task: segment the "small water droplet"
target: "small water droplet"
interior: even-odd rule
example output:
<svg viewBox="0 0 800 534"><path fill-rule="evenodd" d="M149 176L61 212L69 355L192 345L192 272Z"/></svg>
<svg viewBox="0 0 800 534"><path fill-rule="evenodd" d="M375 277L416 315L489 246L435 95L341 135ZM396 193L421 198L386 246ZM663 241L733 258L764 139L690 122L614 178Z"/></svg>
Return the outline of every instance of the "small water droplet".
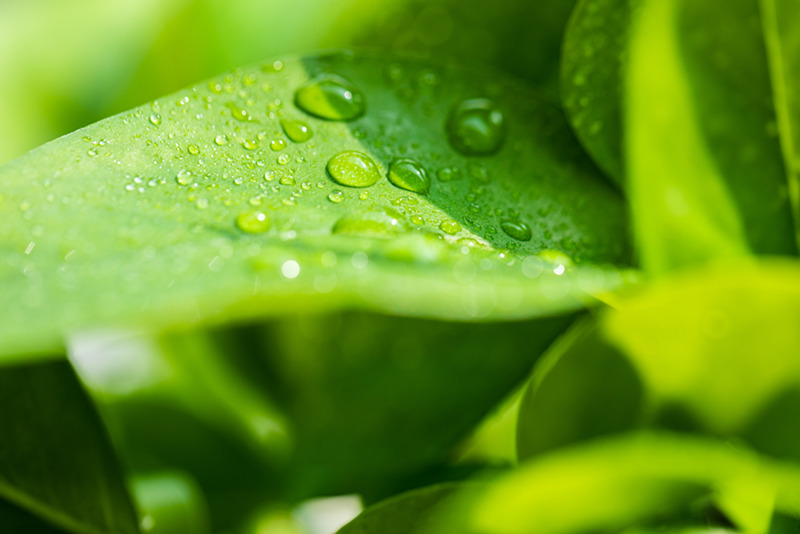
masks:
<svg viewBox="0 0 800 534"><path fill-rule="evenodd" d="M302 143L310 140L313 136L313 132L306 122L296 120L281 119L280 123L283 130L289 139L296 143Z"/></svg>
<svg viewBox="0 0 800 534"><path fill-rule="evenodd" d="M258 140L249 139L245 139L241 141L241 144L245 149L250 150L255 150L258 148L259 144Z"/></svg>
<svg viewBox="0 0 800 534"><path fill-rule="evenodd" d="M282 154L277 158L277 162L281 165L287 165L290 161L290 157L286 154Z"/></svg>
<svg viewBox="0 0 800 534"><path fill-rule="evenodd" d="M328 199L332 202L337 204L342 202L345 198L345 196L343 192L338 190L335 190L328 195Z"/></svg>
<svg viewBox="0 0 800 534"><path fill-rule="evenodd" d="M342 185L350 187L368 187L374 184L380 180L380 174L377 166L372 159L364 153L353 151L347 151L338 154L330 159L327 165L328 172L333 180Z"/></svg>
<svg viewBox="0 0 800 534"><path fill-rule="evenodd" d="M271 170L267 170L264 175L264 179L269 182L274 180L275 176L275 172Z"/></svg>
<svg viewBox="0 0 800 534"><path fill-rule="evenodd" d="M405 227L401 222L401 217L400 213L393 209L389 208L377 209L359 213L349 213L345 215L336 222L332 229L332 233L340 235L349 235L367 237L390 237L404 231Z"/></svg>
<svg viewBox="0 0 800 534"><path fill-rule="evenodd" d="M370 195L369 191L365 190L360 192L359 197L360 200L367 200L370 196Z"/></svg>
<svg viewBox="0 0 800 534"><path fill-rule="evenodd" d="M187 150L190 154L195 155L199 155L200 151L199 147L195 144L189 144L187 148Z"/></svg>
<svg viewBox="0 0 800 534"><path fill-rule="evenodd" d="M241 108L237 106L232 103L228 103L227 106L231 111L233 118L241 122L248 122L253 120L249 113L245 108Z"/></svg>
<svg viewBox="0 0 800 534"><path fill-rule="evenodd" d="M92 148L87 151L87 154L91 157L97 156L98 154L97 150L93 148Z"/></svg>
<svg viewBox="0 0 800 534"><path fill-rule="evenodd" d="M389 181L394 185L399 188L420 194L427 194L430 188L430 182L424 167L419 163L411 159L397 159L390 166L388 176Z"/></svg>
<svg viewBox="0 0 800 534"><path fill-rule="evenodd" d="M209 81L208 83L208 87L211 92L216 94L220 94L223 92L223 88L222 84L217 81Z"/></svg>
<svg viewBox="0 0 800 534"><path fill-rule="evenodd" d="M502 145L505 135L505 122L504 117L493 101L483 98L466 100L462 102L451 111L447 121L446 129L450 143L458 151L466 155L486 155L496 152Z"/></svg>
<svg viewBox="0 0 800 534"><path fill-rule="evenodd" d="M192 181L192 173L185 169L183 169L178 172L176 176L176 180L178 184L184 186L189 185Z"/></svg>
<svg viewBox="0 0 800 534"><path fill-rule="evenodd" d="M149 119L150 123L156 126L160 125L162 123L162 119L160 114L156 113L152 113L151 115L150 113Z"/></svg>
<svg viewBox="0 0 800 534"><path fill-rule="evenodd" d="M454 235L458 233L462 229L459 223L451 219L448 219L443 221L439 224L439 228L444 232L449 235Z"/></svg>
<svg viewBox="0 0 800 534"><path fill-rule="evenodd" d="M287 143L282 139L275 139L271 141L270 146L273 151L280 151L286 148L287 147Z"/></svg>
<svg viewBox="0 0 800 534"><path fill-rule="evenodd" d="M462 179L462 173L460 168L454 167L446 167L440 169L437 173L437 178L442 182L448 182Z"/></svg>
<svg viewBox="0 0 800 534"><path fill-rule="evenodd" d="M220 134L216 136L214 140L215 144L220 145L218 146L223 146L228 144L228 140L227 136L223 134Z"/></svg>
<svg viewBox="0 0 800 534"><path fill-rule="evenodd" d="M296 183L295 179L291 176L283 176L280 180L281 185L294 186Z"/></svg>
<svg viewBox="0 0 800 534"><path fill-rule="evenodd" d="M239 214L236 219L236 226L243 232L251 234L258 234L263 233L269 230L271 226L271 220L263 211L251 211Z"/></svg>
<svg viewBox="0 0 800 534"><path fill-rule="evenodd" d="M425 222L423 217L419 215L413 215L410 220L414 224L418 226L422 226Z"/></svg>
<svg viewBox="0 0 800 534"><path fill-rule="evenodd" d="M361 91L350 82L338 76L331 74L323 74L313 78L301 86L295 93L295 103L298 108L311 115L322 119L342 121L349 121L360 117L365 111L365 100Z"/></svg>
<svg viewBox="0 0 800 534"><path fill-rule="evenodd" d="M524 222L516 220L503 220L500 225L502 230L511 237L519 241L530 241L532 237L531 228Z"/></svg>

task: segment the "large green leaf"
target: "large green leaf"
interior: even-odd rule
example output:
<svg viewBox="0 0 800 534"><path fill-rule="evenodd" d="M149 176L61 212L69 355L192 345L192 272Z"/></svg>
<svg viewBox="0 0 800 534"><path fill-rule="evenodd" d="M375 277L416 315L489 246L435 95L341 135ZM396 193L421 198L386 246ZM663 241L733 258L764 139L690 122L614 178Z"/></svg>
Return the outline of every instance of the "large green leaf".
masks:
<svg viewBox="0 0 800 534"><path fill-rule="evenodd" d="M796 465L773 463L748 451L717 441L660 433L641 433L604 440L552 453L522 464L514 471L466 491L437 506L432 524L437 525L425 532L499 534L568 533L614 531L628 527L663 528L671 529L689 526L708 526L714 513L710 506L717 507L741 532L762 533L767 531L773 508L784 511L795 510L800 469Z"/></svg>
<svg viewBox="0 0 800 534"><path fill-rule="evenodd" d="M53 529L78 534L133 534L138 532L138 520L130 501L115 457L98 417L67 362L58 361L3 368L0 372L0 482L0 523L4 532L49 532Z"/></svg>
<svg viewBox="0 0 800 534"><path fill-rule="evenodd" d="M242 69L67 135L1 168L0 214L5 226L0 248L0 281L6 304L0 314L0 354L41 351L61 343L61 335L91 326L128 325L160 328L332 307L359 307L392 313L463 320L534 317L573 310L592 300L591 293L617 288L625 279L617 269L597 267L628 260L624 211L620 197L604 183L572 137L558 109L532 98L525 88L490 72L477 73L400 58L334 53ZM333 181L325 166L342 151L358 151L375 162L378 181L370 187L350 188ZM295 105L295 92L311 78L325 74L343 77L340 98L362 96L367 108L333 109L313 87L297 99L316 115L306 114ZM407 157L427 168L430 193L417 194L393 185L385 176L389 163ZM304 121L314 136L303 143L297 131L284 136L280 119ZM320 119L315 116L351 112L350 122Z"/></svg>
<svg viewBox="0 0 800 534"><path fill-rule="evenodd" d="M735 264L689 272L678 278L666 280L622 301L618 310L604 314L590 334L578 336L540 376L527 393L518 428L521 456L526 457L559 445L642 426L653 426L732 437L745 441L762 452L796 461L800 460L800 437L793 422L800 407L800 335L796 326L800 320L800 266L793 262L758 264ZM611 363L619 370L604 382L596 367ZM558 395L558 387L580 392L573 396ZM559 433L542 431L551 428L564 429Z"/></svg>
<svg viewBox="0 0 800 534"><path fill-rule="evenodd" d="M562 75L567 109L580 138L599 163L619 182L625 184L631 199L638 245L645 268L657 272L718 256L737 256L747 252L788 254L796 252L796 241L784 167L782 163L765 47L757 1L713 2L636 2L585 0L577 9L567 33Z"/></svg>

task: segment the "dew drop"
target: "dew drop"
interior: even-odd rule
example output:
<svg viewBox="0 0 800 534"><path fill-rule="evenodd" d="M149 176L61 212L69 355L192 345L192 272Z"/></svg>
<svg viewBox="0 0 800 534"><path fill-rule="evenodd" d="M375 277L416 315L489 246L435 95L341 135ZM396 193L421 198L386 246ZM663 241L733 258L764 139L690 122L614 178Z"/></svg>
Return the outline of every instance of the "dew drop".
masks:
<svg viewBox="0 0 800 534"><path fill-rule="evenodd" d="M289 139L296 143L302 143L311 139L313 135L313 132L306 122L296 120L281 119L280 123L283 130Z"/></svg>
<svg viewBox="0 0 800 534"><path fill-rule="evenodd" d="M366 237L390 237L405 231L405 226L401 222L401 215L396 211L390 208L373 210L360 213L349 213L338 220L334 225L332 229L332 234Z"/></svg>
<svg viewBox="0 0 800 534"><path fill-rule="evenodd" d="M327 165L328 172L333 180L341 185L352 187L368 187L373 185L380 180L380 174L377 166L374 161L365 154L354 151L347 151L338 154L330 159Z"/></svg>
<svg viewBox="0 0 800 534"><path fill-rule="evenodd" d="M461 179L462 175L461 170L456 167L446 167L438 170L437 174L437 178L442 182L449 182Z"/></svg>
<svg viewBox="0 0 800 534"><path fill-rule="evenodd" d="M176 182L180 185L184 186L189 185L192 181L192 173L185 169L178 171L176 178Z"/></svg>
<svg viewBox="0 0 800 534"><path fill-rule="evenodd" d="M280 151L286 148L287 147L287 143L282 139L275 139L271 141L270 146L273 151Z"/></svg>
<svg viewBox="0 0 800 534"><path fill-rule="evenodd" d="M156 126L158 126L162 123L162 119L160 114L156 113L152 113L149 117L149 119L150 123Z"/></svg>
<svg viewBox="0 0 800 534"><path fill-rule="evenodd" d="M192 144L188 145L187 150L190 154L195 155L199 155L200 151L199 147L195 144Z"/></svg>
<svg viewBox="0 0 800 534"><path fill-rule="evenodd" d="M411 159L397 159L390 166L388 174L388 178L391 183L397 187L402 189L420 194L427 194L430 188L430 182L424 167L419 163Z"/></svg>
<svg viewBox="0 0 800 534"><path fill-rule="evenodd" d="M500 225L502 230L509 236L518 241L530 241L532 237L532 232L530 227L526 223L516 220L503 220Z"/></svg>
<svg viewBox="0 0 800 534"><path fill-rule="evenodd" d="M215 137L214 142L219 146L223 146L228 144L228 140L227 136L223 134L220 134Z"/></svg>
<svg viewBox="0 0 800 534"><path fill-rule="evenodd" d="M286 154L282 154L277 158L277 162L281 165L287 165L290 161L290 157Z"/></svg>
<svg viewBox="0 0 800 534"><path fill-rule="evenodd" d="M365 100L361 91L350 82L338 76L331 74L323 74L313 78L301 86L295 93L295 103L298 108L310 115L327 120L348 121L358 118L365 112Z"/></svg>
<svg viewBox="0 0 800 534"><path fill-rule="evenodd" d="M227 106L231 111L233 118L241 122L247 122L253 120L249 113L246 109L237 107L232 103L228 103Z"/></svg>
<svg viewBox="0 0 800 534"><path fill-rule="evenodd" d="M449 235L454 235L458 233L462 229L460 225L455 221L451 219L447 219L440 223L439 228L444 232Z"/></svg>
<svg viewBox="0 0 800 534"><path fill-rule="evenodd" d="M345 197L343 192L338 190L335 190L328 195L328 199L332 202L337 204L342 202L343 201Z"/></svg>
<svg viewBox="0 0 800 534"><path fill-rule="evenodd" d="M480 98L466 100L462 102L451 111L447 121L446 129L450 143L458 151L466 155L486 155L496 152L502 145L505 135L505 118L494 102L488 99Z"/></svg>
<svg viewBox="0 0 800 534"><path fill-rule="evenodd" d="M245 149L250 150L255 150L258 148L259 144L257 140L249 139L245 139L241 141L241 144Z"/></svg>
<svg viewBox="0 0 800 534"><path fill-rule="evenodd" d="M236 219L236 226L242 231L249 234L258 234L263 233L269 230L271 226L271 220L263 211L251 211L239 214Z"/></svg>

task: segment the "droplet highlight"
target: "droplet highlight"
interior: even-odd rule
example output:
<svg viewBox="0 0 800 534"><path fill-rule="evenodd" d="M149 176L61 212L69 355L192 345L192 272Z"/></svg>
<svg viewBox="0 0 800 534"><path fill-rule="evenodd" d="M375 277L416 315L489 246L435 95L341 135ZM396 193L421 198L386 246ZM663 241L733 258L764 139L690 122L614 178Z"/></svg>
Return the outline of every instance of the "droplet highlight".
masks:
<svg viewBox="0 0 800 534"><path fill-rule="evenodd" d="M271 220L263 211L252 211L239 214L236 219L236 226L242 231L249 234L258 234L263 233L269 230L271 226Z"/></svg>
<svg viewBox="0 0 800 534"><path fill-rule="evenodd" d="M390 182L397 187L405 190L420 194L427 194L430 188L430 181L424 167L419 163L411 159L398 159L391 163L387 176Z"/></svg>

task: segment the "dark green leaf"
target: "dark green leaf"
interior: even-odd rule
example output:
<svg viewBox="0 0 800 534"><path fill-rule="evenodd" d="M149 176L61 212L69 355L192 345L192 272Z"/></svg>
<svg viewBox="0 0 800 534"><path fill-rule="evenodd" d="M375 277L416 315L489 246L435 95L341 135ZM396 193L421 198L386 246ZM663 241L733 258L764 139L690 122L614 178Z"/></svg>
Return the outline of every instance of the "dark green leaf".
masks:
<svg viewBox="0 0 800 534"><path fill-rule="evenodd" d="M0 216L6 229L0 244L0 282L7 304L0 313L0 354L40 351L61 343L62 334L97 325L166 327L323 308L357 307L399 314L462 320L526 318L574 310L593 300L590 293L613 289L624 281L618 270L595 266L626 261L629 256L622 199L602 181L571 135L558 109L533 99L526 89L493 73L476 73L409 60L338 53L242 69L56 140L1 168ZM466 156L450 147L444 127L452 105L473 97L490 98L505 117L505 141L492 156ZM294 107L294 91L321 72L344 77L363 93L367 113L346 123L313 118ZM337 185L325 171L330 158L343 151L361 151L376 163L381 178L373 187L358 189ZM398 157L414 159L425 167L433 185L426 197L399 188L384 178L387 166ZM294 144L281 132L280 118L305 121L313 132L312 140ZM520 241L501 229L506 222L528 225L532 239ZM261 210L271 223L252 214Z"/></svg>
<svg viewBox="0 0 800 534"><path fill-rule="evenodd" d="M53 361L5 368L0 372L0 495L0 515L4 520L3 525L16 524L25 531L45 532L49 525L76 534L132 534L138 532L137 518L128 496L114 455L98 417L67 362ZM26 512L12 512L16 506Z"/></svg>

